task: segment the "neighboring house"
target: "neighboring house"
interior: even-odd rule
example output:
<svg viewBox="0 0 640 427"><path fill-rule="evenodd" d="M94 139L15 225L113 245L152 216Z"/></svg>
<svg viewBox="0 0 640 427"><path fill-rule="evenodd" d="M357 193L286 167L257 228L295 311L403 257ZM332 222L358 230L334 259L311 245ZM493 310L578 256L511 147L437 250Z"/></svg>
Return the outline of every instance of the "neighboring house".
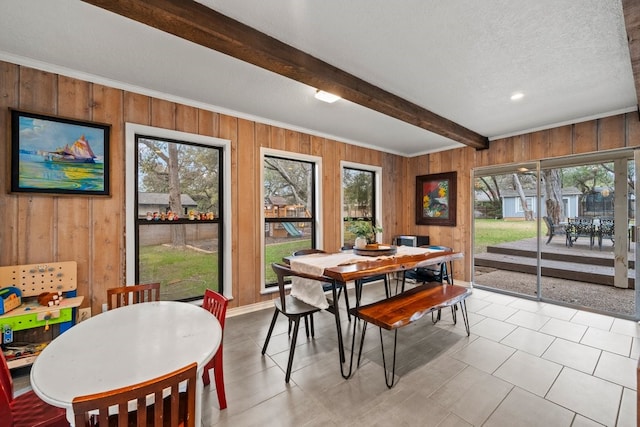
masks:
<svg viewBox="0 0 640 427"><path fill-rule="evenodd" d="M145 217L148 212L166 213L169 209L169 193L138 193L138 217ZM189 195L181 194L181 203L184 211L178 214L182 217L187 215L189 210L197 209L197 204Z"/></svg>
<svg viewBox="0 0 640 427"><path fill-rule="evenodd" d="M525 218L524 210L519 196L517 190L504 190L501 192L502 202L502 211L503 219L508 220L516 220ZM579 216L579 204L581 193L576 187L569 187L562 190L563 207L564 217L574 217ZM535 190L523 190L529 207L533 211L535 217L537 213L536 194ZM541 212L540 217L546 216L545 194L541 195Z"/></svg>

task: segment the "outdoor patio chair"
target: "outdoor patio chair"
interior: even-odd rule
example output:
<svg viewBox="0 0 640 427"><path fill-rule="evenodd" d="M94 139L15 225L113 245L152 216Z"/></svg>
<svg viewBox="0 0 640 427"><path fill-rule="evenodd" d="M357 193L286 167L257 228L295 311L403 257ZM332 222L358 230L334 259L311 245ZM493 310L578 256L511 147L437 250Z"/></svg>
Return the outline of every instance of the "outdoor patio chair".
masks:
<svg viewBox="0 0 640 427"><path fill-rule="evenodd" d="M547 227L548 231L547 230L548 239L545 244L549 244L555 235L561 235L565 237L565 243L567 246L569 245L568 240L566 226L554 223L552 218L545 216L543 219Z"/></svg>
<svg viewBox="0 0 640 427"><path fill-rule="evenodd" d="M597 230L598 244L599 250L602 250L602 245L603 239L607 238L611 240L612 244L615 244L614 238L614 234L615 226L614 219L610 218L600 218L600 221Z"/></svg>
<svg viewBox="0 0 640 427"><path fill-rule="evenodd" d="M589 237L590 249L593 248L596 235L596 229L592 218L588 217L579 217L575 218L569 218L566 232L568 245L572 246L579 237Z"/></svg>

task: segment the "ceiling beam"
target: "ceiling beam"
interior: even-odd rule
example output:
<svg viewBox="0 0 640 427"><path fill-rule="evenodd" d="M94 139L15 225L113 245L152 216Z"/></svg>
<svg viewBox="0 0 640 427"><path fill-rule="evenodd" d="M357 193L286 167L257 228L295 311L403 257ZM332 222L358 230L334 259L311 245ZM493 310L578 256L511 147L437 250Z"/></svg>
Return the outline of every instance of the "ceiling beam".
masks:
<svg viewBox="0 0 640 427"><path fill-rule="evenodd" d="M623 11L629 49L635 88L637 98L637 102L640 102L640 2L636 0L622 0ZM640 113L640 106L637 107Z"/></svg>
<svg viewBox="0 0 640 427"><path fill-rule="evenodd" d="M82 0L88 3L185 39L308 85L334 94L355 103L477 149L484 149L489 147L488 138L398 96L388 92L302 51L193 1L179 0Z"/></svg>

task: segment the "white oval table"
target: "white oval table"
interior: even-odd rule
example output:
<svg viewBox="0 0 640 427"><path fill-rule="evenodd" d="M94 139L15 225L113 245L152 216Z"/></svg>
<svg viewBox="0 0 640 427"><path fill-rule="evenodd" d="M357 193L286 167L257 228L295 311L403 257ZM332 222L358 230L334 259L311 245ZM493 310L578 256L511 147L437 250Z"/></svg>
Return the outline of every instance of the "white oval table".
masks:
<svg viewBox="0 0 640 427"><path fill-rule="evenodd" d="M201 426L203 384L201 379L203 367L213 356L219 347L222 335L221 327L215 316L198 306L187 303L163 301L129 305L102 313L78 324L56 338L39 355L32 367L30 377L33 390L43 400L52 405L66 409L69 422L74 426L72 400L78 396L102 392L146 381L178 369L195 361L198 365L198 379L196 389L196 426Z"/></svg>

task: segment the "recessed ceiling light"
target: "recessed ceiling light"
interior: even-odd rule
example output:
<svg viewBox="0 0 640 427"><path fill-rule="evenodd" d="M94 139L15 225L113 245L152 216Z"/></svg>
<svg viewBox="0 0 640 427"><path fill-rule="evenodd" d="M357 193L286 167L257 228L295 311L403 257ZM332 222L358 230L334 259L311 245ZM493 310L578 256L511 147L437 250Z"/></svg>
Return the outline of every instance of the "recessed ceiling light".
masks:
<svg viewBox="0 0 640 427"><path fill-rule="evenodd" d="M328 103L332 103L340 99L342 97L320 90L316 90L315 98Z"/></svg>
<svg viewBox="0 0 640 427"><path fill-rule="evenodd" d="M524 93L520 92L516 92L512 94L510 98L512 101L516 101L521 99L524 97Z"/></svg>

